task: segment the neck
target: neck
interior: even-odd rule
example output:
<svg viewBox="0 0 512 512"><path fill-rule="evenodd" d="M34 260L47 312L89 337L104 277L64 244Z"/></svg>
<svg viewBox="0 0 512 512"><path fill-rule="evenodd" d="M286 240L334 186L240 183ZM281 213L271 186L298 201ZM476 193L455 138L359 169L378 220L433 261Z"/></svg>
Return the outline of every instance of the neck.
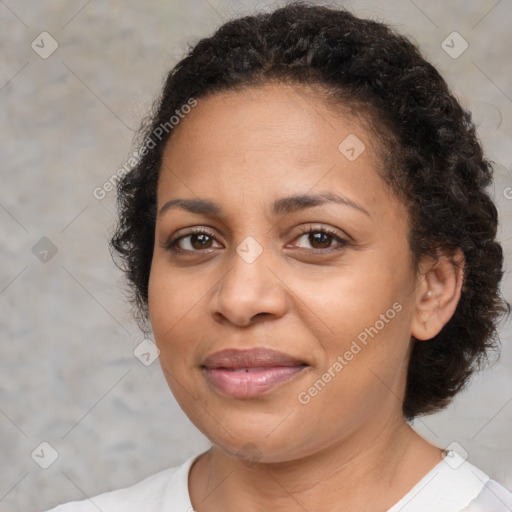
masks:
<svg viewBox="0 0 512 512"><path fill-rule="evenodd" d="M369 509L385 511L397 502L427 473L441 460L441 450L431 445L413 431L401 416L382 422L370 422L366 430L360 429L345 439L330 444L312 454L284 462L258 463L251 466L228 454L215 445L196 461L190 472L189 487L193 507L198 512L237 512L242 509L252 511L299 511L318 512L349 509L355 512Z"/></svg>

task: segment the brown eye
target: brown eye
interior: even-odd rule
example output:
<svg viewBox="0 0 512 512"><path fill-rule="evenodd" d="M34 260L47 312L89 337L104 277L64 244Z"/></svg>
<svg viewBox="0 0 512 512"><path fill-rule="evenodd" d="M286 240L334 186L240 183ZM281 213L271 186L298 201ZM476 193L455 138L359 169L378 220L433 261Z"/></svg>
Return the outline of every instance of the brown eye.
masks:
<svg viewBox="0 0 512 512"><path fill-rule="evenodd" d="M336 250L337 248L331 244L334 242L338 244L339 248L349 245L349 242L340 237L337 233L326 228L318 228L308 227L297 239L299 242L298 247L301 249L306 249L310 248L319 250L319 251L332 249ZM300 244L300 239L305 240L306 246ZM307 247L308 243L310 247Z"/></svg>
<svg viewBox="0 0 512 512"><path fill-rule="evenodd" d="M212 248L215 239L212 233L211 233L202 229L181 236L172 240L167 244L167 248L172 251L179 252L200 252L203 250Z"/></svg>
<svg viewBox="0 0 512 512"><path fill-rule="evenodd" d="M190 244L194 249L198 249L199 250L205 248L209 248L211 245L212 239L209 235L202 233L204 234L197 234L189 235L190 237ZM187 238L189 237L185 237L183 238Z"/></svg>
<svg viewBox="0 0 512 512"><path fill-rule="evenodd" d="M315 248L328 248L331 244L333 239L332 235L322 232L312 232L308 234L308 242Z"/></svg>

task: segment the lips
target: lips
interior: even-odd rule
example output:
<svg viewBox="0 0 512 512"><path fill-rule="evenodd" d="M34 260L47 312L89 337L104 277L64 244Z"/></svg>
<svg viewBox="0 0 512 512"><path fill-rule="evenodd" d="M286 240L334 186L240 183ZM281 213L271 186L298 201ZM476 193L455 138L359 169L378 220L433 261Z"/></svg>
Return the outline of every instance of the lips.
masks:
<svg viewBox="0 0 512 512"><path fill-rule="evenodd" d="M305 362L277 351L259 348L249 350L229 349L214 353L206 358L201 366L204 371L208 383L223 394L237 398L250 398L266 393L280 384L288 381L305 370L308 366Z"/></svg>
<svg viewBox="0 0 512 512"><path fill-rule="evenodd" d="M259 348L248 350L228 349L217 352L207 357L203 363L206 368L219 368L236 370L248 368L249 369L261 367L269 368L274 367L287 367L304 365L306 363L297 359L274 350Z"/></svg>

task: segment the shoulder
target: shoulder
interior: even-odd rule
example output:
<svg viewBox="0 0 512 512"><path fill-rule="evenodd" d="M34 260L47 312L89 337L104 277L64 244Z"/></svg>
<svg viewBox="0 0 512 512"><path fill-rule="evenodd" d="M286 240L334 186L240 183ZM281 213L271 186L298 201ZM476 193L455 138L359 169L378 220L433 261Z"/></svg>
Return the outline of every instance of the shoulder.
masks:
<svg viewBox="0 0 512 512"><path fill-rule="evenodd" d="M487 512L492 510L494 512L509 512L512 508L512 492L501 484L490 478L486 483L481 491L478 495L463 512Z"/></svg>
<svg viewBox="0 0 512 512"><path fill-rule="evenodd" d="M103 493L84 500L69 502L53 508L46 512L99 512L117 512L121 510L125 512L138 512L142 510L146 512L159 512L167 509L171 501L180 508L185 507L182 512L186 512L189 501L188 484L188 472L193 462L200 455L195 455L179 466L169 468L154 474L130 486Z"/></svg>
<svg viewBox="0 0 512 512"><path fill-rule="evenodd" d="M467 508L475 503L479 505L483 496L487 496L494 490L494 484L488 475L452 450L445 453L444 459L435 467L396 504L386 512L430 512L434 510L438 512L489 512L495 508L485 507L486 503L484 500L484 508Z"/></svg>

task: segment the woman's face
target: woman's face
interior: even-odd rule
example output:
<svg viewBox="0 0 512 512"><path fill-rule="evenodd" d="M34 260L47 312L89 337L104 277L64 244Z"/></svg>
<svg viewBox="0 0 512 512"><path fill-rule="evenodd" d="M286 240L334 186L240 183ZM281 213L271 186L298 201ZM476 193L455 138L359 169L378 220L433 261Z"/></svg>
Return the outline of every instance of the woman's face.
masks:
<svg viewBox="0 0 512 512"><path fill-rule="evenodd" d="M197 105L175 128L165 152L158 188L158 213L149 286L150 317L163 371L173 394L193 423L213 442L229 452L273 463L307 456L338 443L377 436L390 423L402 421L401 410L414 309L416 278L407 241L408 216L404 205L393 198L377 171L380 163L375 153L375 141L357 120L328 107L310 89L279 85L267 85L238 92L220 93L198 101Z"/></svg>

